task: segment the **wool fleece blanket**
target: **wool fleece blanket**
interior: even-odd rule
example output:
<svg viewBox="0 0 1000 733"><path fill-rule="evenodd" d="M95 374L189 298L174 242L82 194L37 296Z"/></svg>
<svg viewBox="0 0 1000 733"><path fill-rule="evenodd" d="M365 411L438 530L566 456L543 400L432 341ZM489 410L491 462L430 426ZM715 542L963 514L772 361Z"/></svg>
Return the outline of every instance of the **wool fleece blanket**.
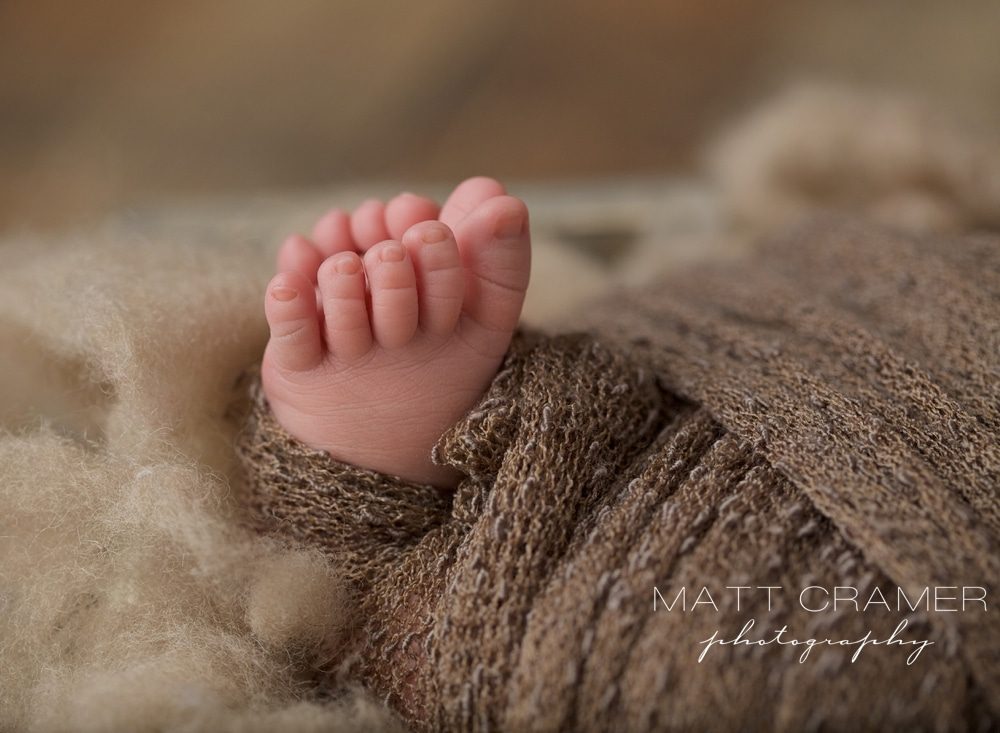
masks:
<svg viewBox="0 0 1000 733"><path fill-rule="evenodd" d="M130 213L102 228L55 240L9 235L0 246L0 727L17 731L256 731L401 730L406 727L666 729L692 727L853 728L858 721L939 729L997 725L996 567L997 243L963 233L1000 222L1000 167L995 145L901 100L816 89L789 93L723 138L703 179L687 187L625 183L588 194L526 195L541 242L527 317L544 332L525 330L483 403L442 439L438 457L465 467L467 479L453 497L326 462L283 437L253 389L252 371L266 339L260 304L279 233L309 221L330 199L220 203ZM853 213L865 221L837 218L786 233L792 222L829 208ZM931 644L888 645L901 614L910 622L894 639ZM764 251L747 255L758 232L768 232Z"/></svg>

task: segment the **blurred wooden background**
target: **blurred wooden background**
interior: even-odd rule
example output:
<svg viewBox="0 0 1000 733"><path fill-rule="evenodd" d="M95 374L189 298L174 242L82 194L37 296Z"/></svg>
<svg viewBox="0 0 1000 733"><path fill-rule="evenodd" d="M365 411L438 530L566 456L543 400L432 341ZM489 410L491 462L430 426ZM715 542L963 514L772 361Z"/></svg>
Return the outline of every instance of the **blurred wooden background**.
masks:
<svg viewBox="0 0 1000 733"><path fill-rule="evenodd" d="M0 4L0 228L53 228L85 222L116 208L165 196L304 188L350 180L448 181L477 172L520 179L553 179L692 171L701 144L736 113L790 81L820 78L916 91L990 125L1000 120L1000 2L982 0L951 3L928 0L687 0L610 3L603 0L380 0L175 0L171 2L6 0Z"/></svg>

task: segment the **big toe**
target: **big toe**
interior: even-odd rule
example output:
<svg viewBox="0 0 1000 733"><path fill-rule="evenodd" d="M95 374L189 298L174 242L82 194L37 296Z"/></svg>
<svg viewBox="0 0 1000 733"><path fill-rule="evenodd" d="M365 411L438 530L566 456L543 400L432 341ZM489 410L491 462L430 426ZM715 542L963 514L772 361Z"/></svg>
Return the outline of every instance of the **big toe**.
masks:
<svg viewBox="0 0 1000 733"><path fill-rule="evenodd" d="M447 199L441 211L440 220L453 229L482 203L492 198L505 195L506 191L502 183L492 178L481 176L477 176L465 180L458 185Z"/></svg>
<svg viewBox="0 0 1000 733"><path fill-rule="evenodd" d="M477 206L458 224L455 231L466 275L466 284L461 327L478 348L487 352L503 353L507 348L511 334L517 325L530 277L531 250L527 207L520 199L504 195L490 198Z"/></svg>

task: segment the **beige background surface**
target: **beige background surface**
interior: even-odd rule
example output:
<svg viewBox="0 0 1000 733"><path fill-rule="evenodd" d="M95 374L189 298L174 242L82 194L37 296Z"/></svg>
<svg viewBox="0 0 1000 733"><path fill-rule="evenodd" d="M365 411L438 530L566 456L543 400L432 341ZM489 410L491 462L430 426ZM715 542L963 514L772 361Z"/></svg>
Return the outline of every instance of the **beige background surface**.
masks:
<svg viewBox="0 0 1000 733"><path fill-rule="evenodd" d="M320 0L180 0L169 2L7 0L0 9L0 230L73 225L122 207L167 196L199 197L205 193L301 189L359 180L400 180L415 187L426 181L447 182L475 172L529 180L691 172L699 150L725 121L791 80L822 78L916 91L957 113L988 124L1000 122L1000 4L993 2L762 0L609 3L598 0L381 1L376 3Z"/></svg>

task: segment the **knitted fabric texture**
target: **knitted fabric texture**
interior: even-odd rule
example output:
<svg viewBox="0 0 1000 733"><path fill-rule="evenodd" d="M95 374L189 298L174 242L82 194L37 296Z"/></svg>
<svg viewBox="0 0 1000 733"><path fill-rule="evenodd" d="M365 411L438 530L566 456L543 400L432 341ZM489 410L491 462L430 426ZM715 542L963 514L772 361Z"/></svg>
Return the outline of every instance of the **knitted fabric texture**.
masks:
<svg viewBox="0 0 1000 733"><path fill-rule="evenodd" d="M250 416L239 447L257 526L321 548L348 570L364 620L341 649L342 665L330 675L359 677L416 729L509 730L856 729L859 718L872 728L970 729L1000 725L1000 616L995 612L858 612L851 606L810 614L789 595L717 595L718 612L654 610L653 589L722 589L728 586L857 587L862 600L876 587L893 598L897 587L915 598L925 586L996 586L1000 578L1000 243L996 239L920 240L850 222L822 222L799 230L743 262L685 272L646 289L622 292L582 313L571 325L587 333L549 337L522 333L482 402L440 440L434 458L465 476L454 494L341 464L296 442L276 424L256 383ZM799 639L888 639L904 615L909 623L904 636L935 642L914 665L888 646L869 649L852 665L853 647L819 646L801 663L802 648L773 644L714 647L699 664L702 639L735 636L748 618L756 620L754 639L786 626Z"/></svg>

